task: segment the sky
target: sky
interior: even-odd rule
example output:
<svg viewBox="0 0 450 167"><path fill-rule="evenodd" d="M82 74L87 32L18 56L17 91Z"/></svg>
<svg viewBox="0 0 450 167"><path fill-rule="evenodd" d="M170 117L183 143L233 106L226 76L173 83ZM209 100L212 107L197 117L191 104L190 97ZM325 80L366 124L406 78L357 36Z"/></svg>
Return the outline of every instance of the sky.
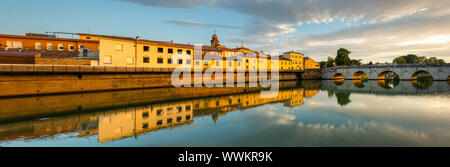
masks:
<svg viewBox="0 0 450 167"><path fill-rule="evenodd" d="M0 34L23 34L29 32L37 33L54 32L74 32L124 36L131 37L139 36L144 39L208 45L213 33L216 32L222 45L229 47L236 47L242 44L252 49L274 55L280 53L293 50L301 52L317 61L326 60L327 56L335 57L338 49L344 47L351 51L350 57L354 59L361 59L365 63L370 62L392 62L393 58L408 54L416 54L420 56L437 57L450 63L450 1L446 0L289 0L80 0L76 1L48 0L0 0L2 7L0 11Z"/></svg>

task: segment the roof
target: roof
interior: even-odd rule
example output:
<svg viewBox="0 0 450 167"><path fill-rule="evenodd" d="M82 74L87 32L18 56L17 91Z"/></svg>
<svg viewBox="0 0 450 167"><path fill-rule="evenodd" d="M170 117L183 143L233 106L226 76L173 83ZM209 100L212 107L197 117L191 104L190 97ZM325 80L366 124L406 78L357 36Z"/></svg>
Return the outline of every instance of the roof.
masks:
<svg viewBox="0 0 450 167"><path fill-rule="evenodd" d="M284 52L286 53L290 53L303 54L303 53L292 51L288 51L290 52Z"/></svg>
<svg viewBox="0 0 450 167"><path fill-rule="evenodd" d="M24 39L41 40L46 40L61 41L78 42L84 42L97 43L96 41L88 40L77 39L61 38L50 37L38 36L32 36L16 35L0 34L0 38L17 38Z"/></svg>
<svg viewBox="0 0 450 167"><path fill-rule="evenodd" d="M290 61L290 59L285 57L282 56L284 55L279 55L277 56L271 56L271 60L272 58L273 57L278 57L279 60Z"/></svg>

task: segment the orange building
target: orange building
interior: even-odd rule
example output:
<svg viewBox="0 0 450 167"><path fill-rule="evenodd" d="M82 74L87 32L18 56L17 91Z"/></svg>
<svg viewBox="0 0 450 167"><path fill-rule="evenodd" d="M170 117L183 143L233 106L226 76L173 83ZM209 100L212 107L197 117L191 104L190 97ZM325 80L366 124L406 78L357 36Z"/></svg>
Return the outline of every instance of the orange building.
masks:
<svg viewBox="0 0 450 167"><path fill-rule="evenodd" d="M63 38L57 38L53 36L49 35L41 34L31 34L29 33L25 35L14 35L0 34L0 50L6 50L21 49L25 50L48 51L62 51L73 52L80 51L81 48L89 48L89 51L98 51L99 42L94 40L73 39Z"/></svg>

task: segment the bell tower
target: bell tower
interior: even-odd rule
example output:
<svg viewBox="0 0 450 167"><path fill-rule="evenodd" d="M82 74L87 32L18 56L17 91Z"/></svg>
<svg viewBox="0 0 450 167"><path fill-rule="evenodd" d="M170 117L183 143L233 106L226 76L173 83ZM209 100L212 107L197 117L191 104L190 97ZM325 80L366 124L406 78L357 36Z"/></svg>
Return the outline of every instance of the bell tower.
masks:
<svg viewBox="0 0 450 167"><path fill-rule="evenodd" d="M211 46L216 47L220 46L220 44L217 36L215 32L212 37L211 44Z"/></svg>

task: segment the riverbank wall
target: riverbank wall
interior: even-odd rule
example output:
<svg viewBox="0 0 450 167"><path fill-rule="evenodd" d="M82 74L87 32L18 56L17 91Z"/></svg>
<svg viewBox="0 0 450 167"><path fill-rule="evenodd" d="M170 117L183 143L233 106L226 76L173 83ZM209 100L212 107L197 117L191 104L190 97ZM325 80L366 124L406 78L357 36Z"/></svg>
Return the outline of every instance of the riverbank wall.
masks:
<svg viewBox="0 0 450 167"><path fill-rule="evenodd" d="M0 65L0 98L20 96L30 96L56 94L77 93L103 91L124 90L150 88L173 87L171 79L173 69L163 68L115 67L80 66L60 65ZM238 83L242 81L246 82L259 81L259 74L250 72L234 72L234 82ZM299 72L279 71L279 81L287 81L300 79ZM196 83L204 81L204 76L196 77L195 73L191 73L191 83L192 87ZM225 85L227 78L225 73L222 77ZM271 73L267 73L267 78L271 80ZM211 75L215 78L220 76Z"/></svg>

